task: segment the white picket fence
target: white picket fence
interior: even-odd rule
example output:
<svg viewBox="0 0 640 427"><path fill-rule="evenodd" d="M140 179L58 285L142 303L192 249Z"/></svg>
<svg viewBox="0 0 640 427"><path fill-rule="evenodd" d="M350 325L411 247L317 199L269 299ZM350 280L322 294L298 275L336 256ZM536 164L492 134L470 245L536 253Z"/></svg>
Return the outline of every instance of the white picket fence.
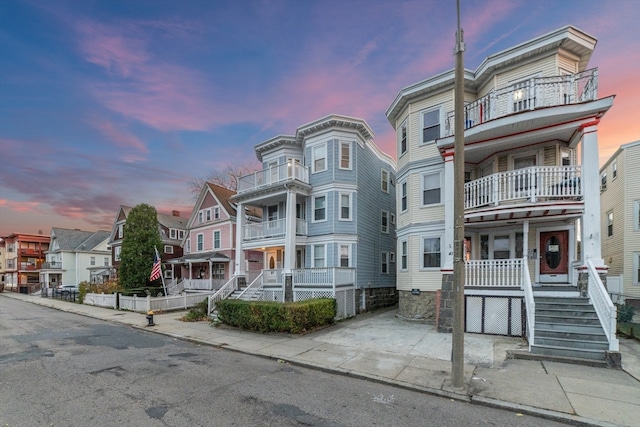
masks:
<svg viewBox="0 0 640 427"><path fill-rule="evenodd" d="M160 311L183 310L193 307L207 298L211 293L188 293L181 295L173 296L153 297L149 296L143 297L131 296L131 297L113 294L99 294L89 293L85 295L83 303L91 305L133 311L143 313L150 311Z"/></svg>

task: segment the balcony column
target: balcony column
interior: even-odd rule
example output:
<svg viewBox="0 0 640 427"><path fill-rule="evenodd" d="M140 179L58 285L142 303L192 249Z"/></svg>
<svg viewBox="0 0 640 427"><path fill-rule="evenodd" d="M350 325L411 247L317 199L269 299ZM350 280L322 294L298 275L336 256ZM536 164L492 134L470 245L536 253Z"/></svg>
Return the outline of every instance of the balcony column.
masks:
<svg viewBox="0 0 640 427"><path fill-rule="evenodd" d="M287 200L285 224L285 237L284 260L285 290L285 301L293 301L293 282L292 277L295 264L296 246L296 195L295 191L287 187Z"/></svg>
<svg viewBox="0 0 640 427"><path fill-rule="evenodd" d="M454 177L454 161L453 152L445 154L444 173L444 181L445 185L444 192L444 235L443 244L441 250L443 272L453 272L454 238L454 193L453 189Z"/></svg>
<svg viewBox="0 0 640 427"><path fill-rule="evenodd" d="M242 243L243 231L245 220L245 207L243 203L237 203L236 222L236 227L235 250L235 268L234 275L241 277L245 277L245 260L243 247Z"/></svg>
<svg viewBox="0 0 640 427"><path fill-rule="evenodd" d="M582 155L582 171L581 182L584 201L584 212L582 220L582 261L585 265L587 260L591 259L596 267L605 265L601 253L601 233L600 210L600 184L598 150L597 129L598 121L594 121L583 126Z"/></svg>

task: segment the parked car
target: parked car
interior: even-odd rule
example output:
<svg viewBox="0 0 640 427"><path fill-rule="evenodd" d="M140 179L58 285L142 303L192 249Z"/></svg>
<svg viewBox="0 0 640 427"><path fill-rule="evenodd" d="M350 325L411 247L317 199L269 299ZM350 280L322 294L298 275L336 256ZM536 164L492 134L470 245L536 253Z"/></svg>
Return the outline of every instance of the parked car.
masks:
<svg viewBox="0 0 640 427"><path fill-rule="evenodd" d="M63 294L68 294L74 292L76 293L79 292L79 286L77 285L60 285L55 289L59 292Z"/></svg>

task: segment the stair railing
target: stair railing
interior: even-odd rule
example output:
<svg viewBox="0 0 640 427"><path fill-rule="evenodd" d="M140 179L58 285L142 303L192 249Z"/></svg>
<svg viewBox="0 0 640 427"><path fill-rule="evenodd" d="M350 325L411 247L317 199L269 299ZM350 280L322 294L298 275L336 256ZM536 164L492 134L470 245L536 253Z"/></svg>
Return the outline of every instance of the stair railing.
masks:
<svg viewBox="0 0 640 427"><path fill-rule="evenodd" d="M524 292L524 296L526 313L526 323L527 331L526 331L529 349L531 352L531 347L534 343L535 327L535 304L531 280L526 257L523 257L523 264L522 287Z"/></svg>
<svg viewBox="0 0 640 427"><path fill-rule="evenodd" d="M227 298L230 295L236 290L236 282L237 276L235 275L217 291L213 294L208 297L208 314L210 317L215 307L215 303L222 300Z"/></svg>
<svg viewBox="0 0 640 427"><path fill-rule="evenodd" d="M253 292L259 290L262 286L262 280L263 274L261 271L260 274L237 296L237 299L242 299L245 294L250 295L252 291Z"/></svg>
<svg viewBox="0 0 640 427"><path fill-rule="evenodd" d="M588 293L590 300L594 307L609 343L609 351L619 351L619 343L616 334L616 323L617 311L615 306L612 302L606 289L592 261L587 259L588 279Z"/></svg>

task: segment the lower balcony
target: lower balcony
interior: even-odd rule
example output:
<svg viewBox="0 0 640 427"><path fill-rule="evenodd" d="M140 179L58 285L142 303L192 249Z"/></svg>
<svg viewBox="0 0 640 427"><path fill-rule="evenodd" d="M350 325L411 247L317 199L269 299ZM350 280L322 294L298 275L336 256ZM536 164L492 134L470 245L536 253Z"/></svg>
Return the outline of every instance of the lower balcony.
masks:
<svg viewBox="0 0 640 427"><path fill-rule="evenodd" d="M276 220L268 221L265 222L248 224L243 227L243 241L251 241L284 237L286 233L286 219L280 219ZM296 235L303 236L307 236L307 221L302 219L296 219Z"/></svg>
<svg viewBox="0 0 640 427"><path fill-rule="evenodd" d="M516 288L521 289L523 285L523 281L525 277L525 268L527 268L524 259L502 259L500 260L473 260L465 261L465 288L471 287L486 288L512 289Z"/></svg>

